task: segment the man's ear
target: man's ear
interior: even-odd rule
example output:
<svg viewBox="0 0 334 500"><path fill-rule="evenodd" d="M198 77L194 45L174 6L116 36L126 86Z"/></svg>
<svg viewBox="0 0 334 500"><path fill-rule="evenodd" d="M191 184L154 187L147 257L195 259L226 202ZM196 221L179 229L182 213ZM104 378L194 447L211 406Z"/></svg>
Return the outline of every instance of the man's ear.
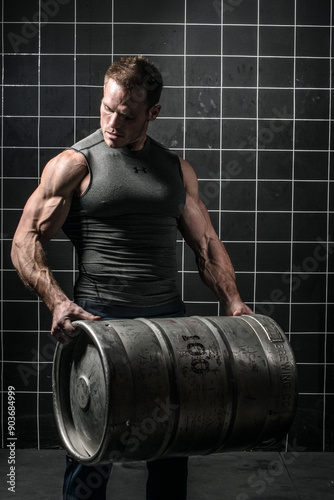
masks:
<svg viewBox="0 0 334 500"><path fill-rule="evenodd" d="M148 119L149 121L153 121L157 118L159 114L161 109L161 105L158 104L151 107L148 112Z"/></svg>

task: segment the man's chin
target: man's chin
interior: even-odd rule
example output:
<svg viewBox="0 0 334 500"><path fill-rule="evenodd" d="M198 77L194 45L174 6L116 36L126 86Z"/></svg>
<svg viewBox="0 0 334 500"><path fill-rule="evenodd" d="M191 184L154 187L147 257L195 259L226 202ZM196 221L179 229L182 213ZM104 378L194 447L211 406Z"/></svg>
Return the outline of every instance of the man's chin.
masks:
<svg viewBox="0 0 334 500"><path fill-rule="evenodd" d="M115 148L123 147L125 145L123 144L122 143L122 138L120 137L114 138L110 138L108 135L104 134L104 139L108 147Z"/></svg>

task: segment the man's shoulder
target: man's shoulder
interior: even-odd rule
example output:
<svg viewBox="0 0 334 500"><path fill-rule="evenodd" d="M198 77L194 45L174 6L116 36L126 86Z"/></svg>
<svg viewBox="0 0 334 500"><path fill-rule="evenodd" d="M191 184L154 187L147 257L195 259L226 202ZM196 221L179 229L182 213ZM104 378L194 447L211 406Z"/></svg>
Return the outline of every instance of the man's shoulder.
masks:
<svg viewBox="0 0 334 500"><path fill-rule="evenodd" d="M62 152L48 162L42 171L41 186L47 186L46 192L56 194L60 196L71 194L76 190L82 180L87 174L87 165L83 155L76 151L68 149Z"/></svg>
<svg viewBox="0 0 334 500"><path fill-rule="evenodd" d="M81 151L93 148L93 147L105 142L103 136L101 129L97 129L96 131L77 142L73 145L72 145L70 149L72 149L76 151Z"/></svg>

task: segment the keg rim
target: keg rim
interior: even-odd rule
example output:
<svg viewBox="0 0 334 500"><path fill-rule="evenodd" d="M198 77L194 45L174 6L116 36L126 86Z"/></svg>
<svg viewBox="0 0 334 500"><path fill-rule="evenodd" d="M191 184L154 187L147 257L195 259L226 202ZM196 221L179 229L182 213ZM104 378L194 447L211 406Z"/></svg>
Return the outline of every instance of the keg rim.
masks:
<svg viewBox="0 0 334 500"><path fill-rule="evenodd" d="M58 342L55 349L52 375L53 401L54 411L56 422L62 443L70 455L78 461L84 463L98 462L102 452L102 445L106 437L110 409L110 405L106 401L106 410L103 415L102 432L99 441L96 445L96 450L93 454L86 450L74 423L70 404L65 405L70 401L70 377L61 376L69 382L65 385L61 383L60 375L64 370L70 373L70 361L75 348L78 341L83 335L87 335L92 342L98 353L100 359L105 380L106 393L108 398L111 376L108 361L105 353L100 343L98 336L90 326L90 321L79 320L72 323L75 328L81 331L70 343L65 345Z"/></svg>

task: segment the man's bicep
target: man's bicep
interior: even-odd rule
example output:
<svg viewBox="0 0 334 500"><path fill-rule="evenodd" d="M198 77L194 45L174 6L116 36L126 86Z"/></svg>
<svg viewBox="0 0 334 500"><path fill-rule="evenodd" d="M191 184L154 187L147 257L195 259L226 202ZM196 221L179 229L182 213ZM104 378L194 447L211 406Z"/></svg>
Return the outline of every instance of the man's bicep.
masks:
<svg viewBox="0 0 334 500"><path fill-rule="evenodd" d="M209 215L205 206L199 198L195 199L190 196L187 200L185 207L179 221L179 229L186 242L192 249L196 251L205 244L206 240L211 235L212 227Z"/></svg>
<svg viewBox="0 0 334 500"><path fill-rule="evenodd" d="M217 236L212 225L208 211L205 205L200 198L197 177L193 169L189 163L182 159L180 159L183 173L184 183L186 194L186 201L184 209L179 222L179 229L185 240L196 253L206 248L207 248L208 243L212 238L216 240Z"/></svg>
<svg viewBox="0 0 334 500"><path fill-rule="evenodd" d="M28 200L24 208L15 236L17 238L22 238L37 237L42 243L50 240L57 234L66 218L68 213L68 202L60 196L45 196L39 186Z"/></svg>

